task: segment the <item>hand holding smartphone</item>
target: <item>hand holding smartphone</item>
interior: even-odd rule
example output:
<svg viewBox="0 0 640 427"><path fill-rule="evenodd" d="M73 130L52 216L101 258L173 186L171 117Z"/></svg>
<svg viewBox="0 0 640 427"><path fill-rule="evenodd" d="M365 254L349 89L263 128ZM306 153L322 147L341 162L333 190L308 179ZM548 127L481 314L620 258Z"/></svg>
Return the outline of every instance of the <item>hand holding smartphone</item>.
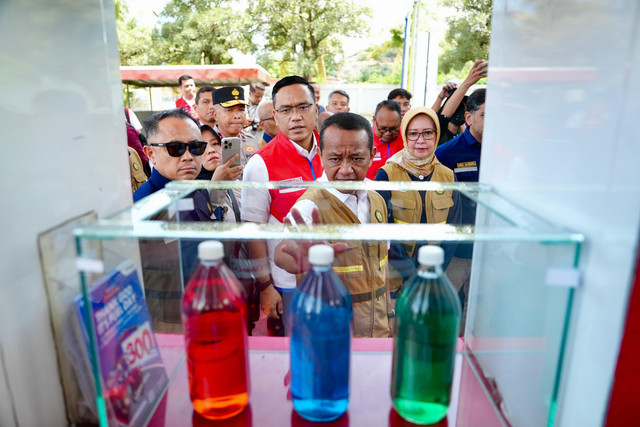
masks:
<svg viewBox="0 0 640 427"><path fill-rule="evenodd" d="M241 144L242 140L238 137L224 137L221 142L222 148L222 163L225 163L232 157L236 154L238 154L238 156L231 166L233 167L241 165L240 160Z"/></svg>
<svg viewBox="0 0 640 427"><path fill-rule="evenodd" d="M479 68L483 71L481 71L483 77L486 77L488 72L488 65L489 65L487 61L483 61L479 64Z"/></svg>

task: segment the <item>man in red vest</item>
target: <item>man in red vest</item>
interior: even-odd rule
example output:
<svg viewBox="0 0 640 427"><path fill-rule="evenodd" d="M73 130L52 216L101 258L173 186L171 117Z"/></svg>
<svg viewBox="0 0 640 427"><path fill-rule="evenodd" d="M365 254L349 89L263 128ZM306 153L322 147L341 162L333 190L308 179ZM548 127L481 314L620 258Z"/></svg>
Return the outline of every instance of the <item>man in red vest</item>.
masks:
<svg viewBox="0 0 640 427"><path fill-rule="evenodd" d="M182 94L182 96L175 101L176 108L181 108L191 115L192 117L197 119L195 112L194 107L196 100L196 88L195 83L193 79L190 75L183 75L179 77L178 82L179 88Z"/></svg>
<svg viewBox="0 0 640 427"><path fill-rule="evenodd" d="M404 148L404 142L400 133L401 115L401 107L397 102L389 100L385 100L377 104L373 119L374 145L376 149L376 153L372 163L366 175L369 179L374 180L376 176L378 169L385 165L386 161L392 156Z"/></svg>
<svg viewBox="0 0 640 427"><path fill-rule="evenodd" d="M323 170L317 148L318 135L314 130L318 113L314 90L304 78L297 76L288 76L277 82L272 89L273 109L274 117L280 131L269 143L258 150L250 159L244 168L243 181L267 181L294 182L311 181L321 177ZM276 266L273 260L274 250L279 241L271 240L267 242L251 240L248 244L249 256L254 263L254 270L257 279L256 287L260 294L260 302L263 312L269 317L268 324L271 334L284 335L284 324L281 317L286 312L296 286L295 276ZM294 192L289 189L242 189L241 217L243 221L259 223L281 223L297 199L304 193L304 188Z"/></svg>

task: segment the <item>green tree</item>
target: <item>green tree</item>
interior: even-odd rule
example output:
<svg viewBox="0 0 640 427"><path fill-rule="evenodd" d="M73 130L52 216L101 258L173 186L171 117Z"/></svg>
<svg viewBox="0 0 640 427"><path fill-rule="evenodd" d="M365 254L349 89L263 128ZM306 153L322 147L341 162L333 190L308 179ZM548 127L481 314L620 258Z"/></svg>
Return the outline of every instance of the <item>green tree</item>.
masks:
<svg viewBox="0 0 640 427"><path fill-rule="evenodd" d="M128 18L128 7L124 0L116 0L115 4L116 12L116 28L118 39L121 65L147 65L149 62L149 47L151 44L151 29L138 25L136 18Z"/></svg>
<svg viewBox="0 0 640 427"><path fill-rule="evenodd" d="M355 59L349 59L348 63L342 65L343 72L338 75L349 82L358 82L374 84L401 84L401 78L402 63L403 55L404 33L404 26L399 26L390 30L390 38L382 43L377 45L373 45L358 53Z"/></svg>
<svg viewBox="0 0 640 427"><path fill-rule="evenodd" d="M155 29L152 36L153 47L150 54L153 63L162 64L227 64L232 62L232 58L229 52L233 48L245 53L251 49L250 35L246 31L246 16L241 12L234 10L230 2L222 0L171 0L159 16L160 27Z"/></svg>
<svg viewBox="0 0 640 427"><path fill-rule="evenodd" d="M442 4L454 8L457 12L454 17L449 19L449 27L446 33L443 45L443 53L439 59L439 74L445 75L463 69L469 61L488 58L491 24L492 0L441 0Z"/></svg>
<svg viewBox="0 0 640 427"><path fill-rule="evenodd" d="M364 34L368 27L367 18L371 16L371 10L366 7L361 7L350 0L257 0L250 2L247 13L252 18L249 20L256 45L260 46L255 49L260 64L277 76L294 73L323 82L326 78L328 58L333 58L342 52L342 43L338 36L356 37Z"/></svg>

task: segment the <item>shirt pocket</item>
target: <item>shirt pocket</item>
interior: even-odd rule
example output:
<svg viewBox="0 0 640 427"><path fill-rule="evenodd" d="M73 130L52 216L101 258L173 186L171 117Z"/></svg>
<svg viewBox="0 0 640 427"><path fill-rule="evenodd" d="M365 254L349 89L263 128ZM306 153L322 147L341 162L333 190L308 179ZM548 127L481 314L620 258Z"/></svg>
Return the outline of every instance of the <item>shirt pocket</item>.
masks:
<svg viewBox="0 0 640 427"><path fill-rule="evenodd" d="M392 207L392 211L394 222L399 223L414 223L416 205L416 201L406 198L394 198L393 195L390 201Z"/></svg>
<svg viewBox="0 0 640 427"><path fill-rule="evenodd" d="M443 196L432 199L433 213L434 223L438 224L446 222L449 210L454 204L451 195L443 195Z"/></svg>

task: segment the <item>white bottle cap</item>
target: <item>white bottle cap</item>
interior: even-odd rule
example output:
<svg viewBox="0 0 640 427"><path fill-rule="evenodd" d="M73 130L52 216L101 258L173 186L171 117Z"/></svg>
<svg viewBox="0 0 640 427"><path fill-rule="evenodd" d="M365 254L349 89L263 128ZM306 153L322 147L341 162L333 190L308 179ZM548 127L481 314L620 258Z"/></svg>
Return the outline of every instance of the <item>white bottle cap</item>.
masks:
<svg viewBox="0 0 640 427"><path fill-rule="evenodd" d="M219 260L223 258L224 254L223 244L219 241L213 240L202 241L198 246L198 259L205 261Z"/></svg>
<svg viewBox="0 0 640 427"><path fill-rule="evenodd" d="M328 245L323 244L319 244L311 247L308 253L308 257L310 264L315 265L332 265L334 258L334 251L332 247Z"/></svg>
<svg viewBox="0 0 640 427"><path fill-rule="evenodd" d="M442 248L438 246L425 245L425 246L420 247L418 255L418 261L421 265L428 266L435 266L442 265L444 261L444 252Z"/></svg>

